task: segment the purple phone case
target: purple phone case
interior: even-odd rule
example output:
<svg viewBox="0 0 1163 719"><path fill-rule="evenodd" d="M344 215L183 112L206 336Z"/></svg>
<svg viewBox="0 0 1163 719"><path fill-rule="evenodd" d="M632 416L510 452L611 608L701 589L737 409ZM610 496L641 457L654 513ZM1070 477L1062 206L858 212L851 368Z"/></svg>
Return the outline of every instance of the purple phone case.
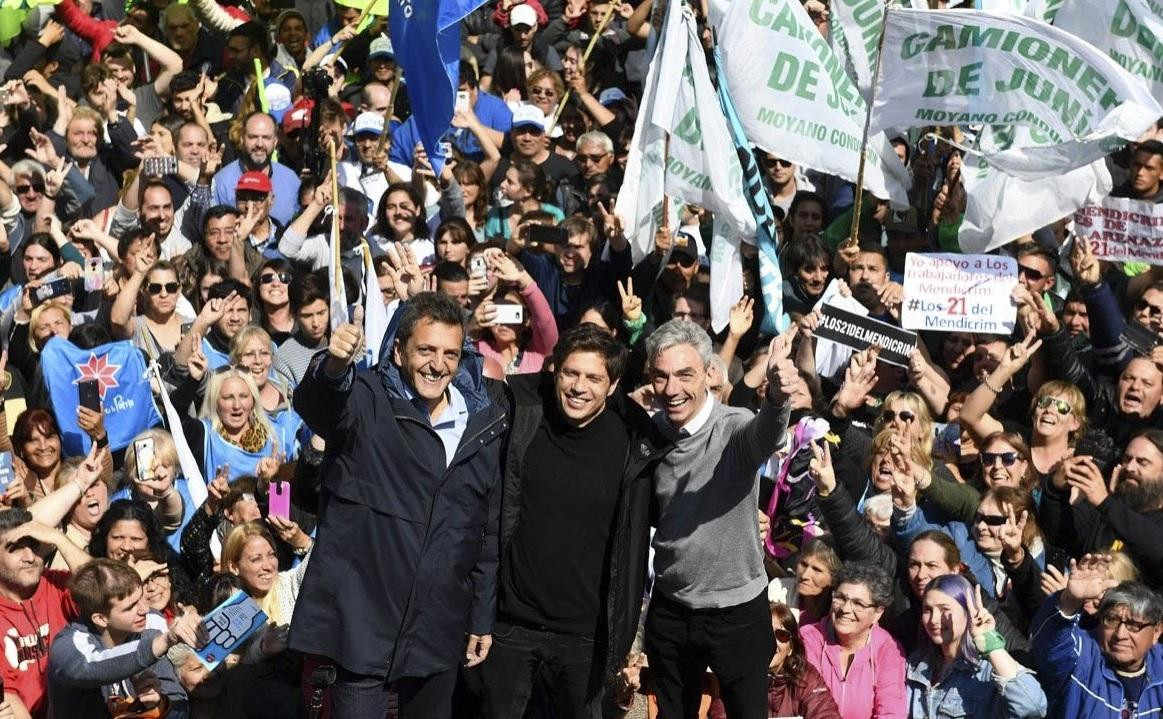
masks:
<svg viewBox="0 0 1163 719"><path fill-rule="evenodd" d="M289 482L275 482L271 484L268 500L268 515L274 517L279 517L285 519L290 520L290 500L291 492Z"/></svg>

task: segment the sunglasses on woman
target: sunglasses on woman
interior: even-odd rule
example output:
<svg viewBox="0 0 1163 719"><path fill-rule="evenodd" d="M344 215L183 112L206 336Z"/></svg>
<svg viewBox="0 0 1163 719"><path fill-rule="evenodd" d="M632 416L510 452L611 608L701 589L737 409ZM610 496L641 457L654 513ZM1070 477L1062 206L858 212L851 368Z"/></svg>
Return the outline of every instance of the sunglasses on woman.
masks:
<svg viewBox="0 0 1163 719"><path fill-rule="evenodd" d="M176 294L180 288L180 284L176 282L158 283L154 282L148 284L146 288L148 293L151 295L159 295L164 289L167 294Z"/></svg>
<svg viewBox="0 0 1163 719"><path fill-rule="evenodd" d="M1042 396L1037 401L1037 407L1043 409L1051 406L1055 406L1059 414L1066 415L1071 412L1071 405L1065 401L1048 396Z"/></svg>
<svg viewBox="0 0 1163 719"><path fill-rule="evenodd" d="M283 284L289 284L291 277L290 273L280 272L279 273L265 274L259 278L259 284L262 285L270 284L277 281Z"/></svg>
<svg viewBox="0 0 1163 719"><path fill-rule="evenodd" d="M1020 457L1018 453L1013 451L997 453L983 452L980 454L982 464L987 467L993 466L996 461L1000 460L1003 466L1007 468L1013 466Z"/></svg>
<svg viewBox="0 0 1163 719"><path fill-rule="evenodd" d="M904 423L912 423L916 418L916 414L908 410L903 410L899 412L891 410L885 410L882 414L884 423L892 423L898 416Z"/></svg>
<svg viewBox="0 0 1163 719"><path fill-rule="evenodd" d="M996 515L986 515L979 512L974 515L974 524L983 523L988 526L995 527L1005 525L1007 520L1006 516Z"/></svg>
<svg viewBox="0 0 1163 719"><path fill-rule="evenodd" d="M779 642L785 644L790 642L792 637L790 632L785 629L775 629L774 631L775 639Z"/></svg>

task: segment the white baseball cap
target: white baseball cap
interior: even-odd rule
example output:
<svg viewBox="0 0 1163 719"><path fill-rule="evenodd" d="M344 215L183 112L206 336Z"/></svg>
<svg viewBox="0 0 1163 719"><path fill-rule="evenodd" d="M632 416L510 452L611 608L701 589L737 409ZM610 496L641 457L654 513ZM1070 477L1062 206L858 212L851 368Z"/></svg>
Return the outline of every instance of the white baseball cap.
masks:
<svg viewBox="0 0 1163 719"><path fill-rule="evenodd" d="M536 127L539 131L544 132L546 125L546 121L544 113L536 106L529 104L522 104L515 109L512 114L512 128L515 129L521 127Z"/></svg>
<svg viewBox="0 0 1163 719"><path fill-rule="evenodd" d="M382 135L384 128L384 118L376 112L365 111L359 114L355 120L352 132L353 135L366 134Z"/></svg>
<svg viewBox="0 0 1163 719"><path fill-rule="evenodd" d="M521 4L511 8L509 16L510 22L510 26L525 25L531 27L537 27L539 23L536 11L529 4Z"/></svg>

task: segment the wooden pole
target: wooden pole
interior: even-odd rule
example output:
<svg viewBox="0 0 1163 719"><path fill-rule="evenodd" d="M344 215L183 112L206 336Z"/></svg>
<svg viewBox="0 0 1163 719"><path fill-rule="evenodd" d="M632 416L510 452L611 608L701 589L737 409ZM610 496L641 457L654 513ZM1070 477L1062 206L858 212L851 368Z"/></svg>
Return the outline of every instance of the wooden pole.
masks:
<svg viewBox="0 0 1163 719"><path fill-rule="evenodd" d="M858 246L859 242L858 238L864 188L863 187L871 117L881 65L881 61L888 15L890 8L886 2L884 18L878 42L877 59L874 70L870 95L867 105L859 159L854 210L849 237L841 247L845 248Z"/></svg>
<svg viewBox="0 0 1163 719"><path fill-rule="evenodd" d="M592 37L580 61L580 70L584 73L586 64L598 40L604 32L606 28L611 20L615 10L615 4L611 3L610 7ZM566 88L565 92L553 116L550 124L546 129L546 135L550 134L557 124L561 114L571 94L571 88Z"/></svg>

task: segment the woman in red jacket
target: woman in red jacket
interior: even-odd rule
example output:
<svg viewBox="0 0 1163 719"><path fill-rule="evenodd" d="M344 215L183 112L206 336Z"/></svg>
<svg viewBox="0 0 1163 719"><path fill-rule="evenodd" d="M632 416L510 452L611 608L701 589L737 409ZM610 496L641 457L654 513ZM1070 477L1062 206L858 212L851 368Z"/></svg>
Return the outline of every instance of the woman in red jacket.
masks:
<svg viewBox="0 0 1163 719"><path fill-rule="evenodd" d="M795 617L787 606L781 603L772 603L770 607L775 638L775 649L769 668L768 691L768 717L811 717L815 719L840 719L841 715L821 675L807 660Z"/></svg>

